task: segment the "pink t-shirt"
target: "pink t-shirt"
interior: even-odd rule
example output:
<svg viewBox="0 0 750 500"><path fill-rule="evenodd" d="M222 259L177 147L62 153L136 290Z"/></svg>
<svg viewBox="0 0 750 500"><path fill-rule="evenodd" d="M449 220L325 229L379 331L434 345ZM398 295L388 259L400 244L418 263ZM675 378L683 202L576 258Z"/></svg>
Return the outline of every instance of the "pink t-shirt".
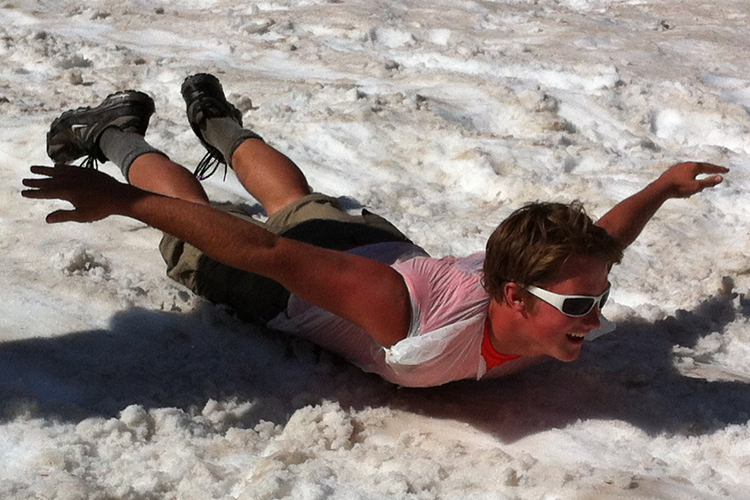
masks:
<svg viewBox="0 0 750 500"><path fill-rule="evenodd" d="M412 320L407 337L389 348L384 348L359 327L295 296L291 297L286 311L268 323L270 327L296 334L344 357L365 371L376 373L389 381L400 385L416 387L436 386L455 380L499 377L519 370L544 358L523 357L509 361L488 371L482 353L483 334L490 298L480 282L484 254L480 253L464 258L448 257L440 259L431 258L418 246L402 243L381 243L354 249L354 253L388 263L403 276L410 293L412 312Z"/></svg>

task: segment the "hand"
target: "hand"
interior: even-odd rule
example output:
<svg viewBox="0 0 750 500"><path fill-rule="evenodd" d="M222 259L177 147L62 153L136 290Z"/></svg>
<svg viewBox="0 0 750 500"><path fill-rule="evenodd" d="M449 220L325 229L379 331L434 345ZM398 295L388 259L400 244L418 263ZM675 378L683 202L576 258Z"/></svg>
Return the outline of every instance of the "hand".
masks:
<svg viewBox="0 0 750 500"><path fill-rule="evenodd" d="M703 189L716 186L723 181L723 176L718 174L723 174L729 172L728 168L707 163L686 162L674 165L661 175L657 182L663 185L669 198L686 198L702 191ZM704 174L717 174L698 179L697 177Z"/></svg>
<svg viewBox="0 0 750 500"><path fill-rule="evenodd" d="M97 170L59 164L53 167L34 166L30 169L32 173L47 176L47 178L28 178L23 180L23 185L33 189L23 190L21 195L26 198L39 199L59 199L68 201L74 205L74 210L58 210L51 213L45 218L48 223L54 223L70 221L81 222L90 222L102 219L119 212L122 203L126 202L132 198L132 192L135 188L119 182L113 178Z"/></svg>

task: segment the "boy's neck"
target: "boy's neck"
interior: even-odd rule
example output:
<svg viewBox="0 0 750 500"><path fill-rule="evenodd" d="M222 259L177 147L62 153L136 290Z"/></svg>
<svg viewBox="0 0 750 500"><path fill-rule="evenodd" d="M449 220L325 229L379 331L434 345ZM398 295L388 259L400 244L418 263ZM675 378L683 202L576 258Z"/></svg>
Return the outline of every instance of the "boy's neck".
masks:
<svg viewBox="0 0 750 500"><path fill-rule="evenodd" d="M524 331L515 311L505 303L500 303L493 298L489 304L488 321L490 330L489 339L493 347L498 353L509 356L522 355L530 355L528 342L525 335L520 332Z"/></svg>

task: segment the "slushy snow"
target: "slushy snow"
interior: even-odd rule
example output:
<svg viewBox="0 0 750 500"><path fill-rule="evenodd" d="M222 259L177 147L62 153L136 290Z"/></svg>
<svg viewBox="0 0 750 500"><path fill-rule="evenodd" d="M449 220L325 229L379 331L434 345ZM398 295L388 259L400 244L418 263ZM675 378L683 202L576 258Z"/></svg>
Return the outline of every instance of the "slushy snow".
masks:
<svg viewBox="0 0 750 500"><path fill-rule="evenodd" d="M0 5L0 235L0 497L8 499L496 499L519 500L594 499L750 499L750 218L748 212L750 141L750 6L742 0L488 0L283 0L248 3L225 0L89 0L11 0ZM153 95L157 108L146 137L175 161L193 167L204 152L188 126L179 87L185 77L196 72L216 73L247 124L301 165L315 189L339 197L351 211L365 206L389 219L435 256L466 255L482 249L489 233L514 209L531 200L582 201L595 218L648 183L671 164L686 160L708 161L732 168L722 185L688 199L667 201L612 273L613 295L605 311L618 330L587 344L579 362L552 361L508 378L485 382L463 381L432 389L399 389L304 341L238 321L226 308L211 305L167 279L158 251L159 231L117 216L94 224L45 225L44 216L65 203L21 199L20 192L30 164L46 164L45 135L51 121L68 108L97 104L113 91L135 88ZM245 203L249 212L265 216L232 175L220 172L205 183L212 199ZM118 169L108 162L99 168L121 179Z"/></svg>

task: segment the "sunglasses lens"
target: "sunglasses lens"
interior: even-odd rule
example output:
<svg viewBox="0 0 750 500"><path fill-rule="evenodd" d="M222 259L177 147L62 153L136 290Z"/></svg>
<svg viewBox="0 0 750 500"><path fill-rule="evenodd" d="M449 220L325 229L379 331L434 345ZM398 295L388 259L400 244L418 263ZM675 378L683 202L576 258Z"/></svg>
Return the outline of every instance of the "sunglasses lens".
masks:
<svg viewBox="0 0 750 500"><path fill-rule="evenodd" d="M594 298L586 297L577 297L575 298L568 298L563 301L562 311L566 314L572 316L582 316L588 314L594 305Z"/></svg>
<svg viewBox="0 0 750 500"><path fill-rule="evenodd" d="M583 316L589 313L592 309L595 303L595 299L588 297L577 297L573 298L568 298L563 301L562 311L566 314L572 316ZM599 299L598 308L601 310L607 302L609 295L609 290Z"/></svg>
<svg viewBox="0 0 750 500"><path fill-rule="evenodd" d="M607 291L601 298L599 302L599 309L601 310L603 308L607 301L609 296L609 290L607 290Z"/></svg>

